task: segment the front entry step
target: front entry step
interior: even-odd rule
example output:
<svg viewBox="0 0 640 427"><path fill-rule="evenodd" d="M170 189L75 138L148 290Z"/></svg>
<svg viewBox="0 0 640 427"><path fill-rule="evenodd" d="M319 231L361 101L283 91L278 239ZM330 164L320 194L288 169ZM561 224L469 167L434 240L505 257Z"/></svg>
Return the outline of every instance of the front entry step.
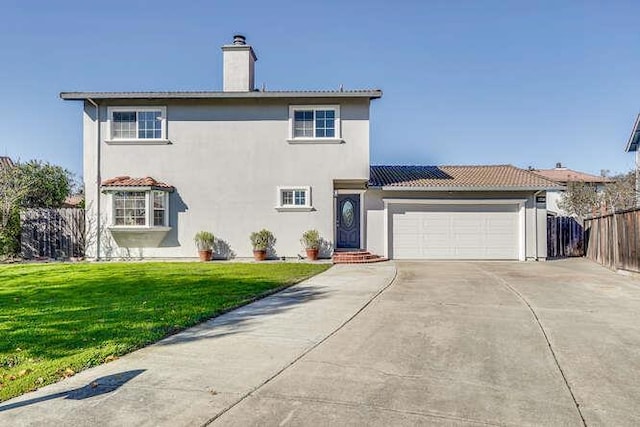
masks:
<svg viewBox="0 0 640 427"><path fill-rule="evenodd" d="M387 261L387 259L371 253L365 250L357 250L353 251L335 251L332 258L334 264L345 264L368 263L372 263L384 261Z"/></svg>

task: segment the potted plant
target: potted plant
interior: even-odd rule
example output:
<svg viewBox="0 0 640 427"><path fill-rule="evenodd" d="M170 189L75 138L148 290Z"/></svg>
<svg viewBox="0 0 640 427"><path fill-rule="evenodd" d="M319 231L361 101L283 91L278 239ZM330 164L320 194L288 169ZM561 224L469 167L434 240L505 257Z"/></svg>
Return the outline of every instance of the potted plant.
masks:
<svg viewBox="0 0 640 427"><path fill-rule="evenodd" d="M308 259L314 261L318 259L318 255L319 249L321 243L321 239L320 235L318 231L314 229L304 232L300 241L305 248L306 254Z"/></svg>
<svg viewBox="0 0 640 427"><path fill-rule="evenodd" d="M195 235L194 240L198 250L200 261L209 261L212 259L213 251L213 246L215 242L215 238L213 234L209 232L205 231L200 231Z"/></svg>
<svg viewBox="0 0 640 427"><path fill-rule="evenodd" d="M256 261L262 261L266 259L267 250L273 247L276 241L275 237L270 231L266 229L259 230L261 231L251 233L250 238L253 247L253 251L254 257Z"/></svg>

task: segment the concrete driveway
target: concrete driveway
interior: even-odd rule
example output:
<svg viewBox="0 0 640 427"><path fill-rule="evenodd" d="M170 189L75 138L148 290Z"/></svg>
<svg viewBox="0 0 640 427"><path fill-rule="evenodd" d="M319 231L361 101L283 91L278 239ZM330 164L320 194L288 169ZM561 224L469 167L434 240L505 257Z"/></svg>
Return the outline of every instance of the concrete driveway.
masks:
<svg viewBox="0 0 640 427"><path fill-rule="evenodd" d="M433 262L337 266L297 286L231 312L110 363L84 371L64 381L0 404L0 426L83 426L322 425L526 425L613 426L640 425L640 281L611 272L582 258L548 263L508 263Z"/></svg>
<svg viewBox="0 0 640 427"><path fill-rule="evenodd" d="M355 318L326 341L216 419L214 425L566 425L640 425L640 281L613 273L583 258L543 263L475 263L447 262L399 263L397 280Z"/></svg>

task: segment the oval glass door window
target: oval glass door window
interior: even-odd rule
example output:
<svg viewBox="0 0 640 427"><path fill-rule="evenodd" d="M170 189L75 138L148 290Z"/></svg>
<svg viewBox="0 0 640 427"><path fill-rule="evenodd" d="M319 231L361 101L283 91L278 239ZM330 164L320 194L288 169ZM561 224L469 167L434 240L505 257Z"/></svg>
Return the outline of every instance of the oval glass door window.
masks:
<svg viewBox="0 0 640 427"><path fill-rule="evenodd" d="M349 200L348 200L343 204L342 213L342 218L343 224L346 228L350 228L353 225L354 221L354 208L353 203Z"/></svg>

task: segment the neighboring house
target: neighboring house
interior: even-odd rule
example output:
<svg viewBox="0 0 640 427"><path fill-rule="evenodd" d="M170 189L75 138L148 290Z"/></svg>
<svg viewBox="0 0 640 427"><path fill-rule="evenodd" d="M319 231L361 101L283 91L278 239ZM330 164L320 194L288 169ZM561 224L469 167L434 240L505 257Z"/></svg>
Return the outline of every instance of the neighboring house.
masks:
<svg viewBox="0 0 640 427"><path fill-rule="evenodd" d="M149 258L195 257L196 250L192 237L200 230L212 231L218 238L217 252L225 256L251 257L250 233L266 227L277 236L276 255L294 257L303 252L299 240L304 230L317 229L335 250L366 249L386 257L400 259L534 259L546 257L546 209L536 202L536 196L559 185L514 166L466 166L462 167L369 166L369 113L371 101L382 97L381 90L269 91L254 89L255 53L242 36L236 36L232 45L223 46L223 91L177 92L62 92L61 99L84 101L84 174L88 224L92 224L88 257L110 258L129 253L127 248L139 248L134 254Z"/></svg>
<svg viewBox="0 0 640 427"><path fill-rule="evenodd" d="M5 167L13 167L14 165L14 163L10 157L4 156L0 156L0 168Z"/></svg>
<svg viewBox="0 0 640 427"><path fill-rule="evenodd" d="M80 194L75 194L73 195L67 196L63 202L62 207L65 208L81 208L84 202L84 195Z"/></svg>
<svg viewBox="0 0 640 427"><path fill-rule="evenodd" d="M636 202L637 206L640 206L640 197L637 195L640 195L640 152L639 148L640 142L640 113L636 118L631 134L627 142L625 149L626 152L635 152L636 174Z"/></svg>
<svg viewBox="0 0 640 427"><path fill-rule="evenodd" d="M606 184L612 182L610 178L577 171L564 167L561 163L557 163L555 169L531 169L531 172L550 180L562 186L558 189L548 190L546 194L546 206L548 214L555 216L568 216L568 213L559 206L568 184L572 182L583 183L593 187L594 192L601 192Z"/></svg>

